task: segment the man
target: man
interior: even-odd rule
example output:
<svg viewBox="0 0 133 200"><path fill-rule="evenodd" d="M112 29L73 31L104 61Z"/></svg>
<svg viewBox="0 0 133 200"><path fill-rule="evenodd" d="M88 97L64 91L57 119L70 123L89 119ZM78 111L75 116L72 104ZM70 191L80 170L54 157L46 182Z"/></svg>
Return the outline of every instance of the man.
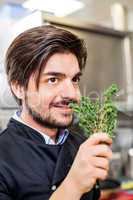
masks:
<svg viewBox="0 0 133 200"><path fill-rule="evenodd" d="M82 40L68 31L51 26L40 26L26 31L18 36L9 47L6 57L6 72L11 90L17 101L20 108L10 120L8 124L7 129L3 131L0 137L0 199L3 200L61 200L97 200L99 197L99 189L97 184L97 180L102 180L106 178L109 166L109 160L112 154L109 146L112 142L105 133L95 134L87 140L82 134L70 132L67 128L73 123L73 113L69 106L70 101L79 103L80 99L79 80L86 61L86 49Z"/></svg>

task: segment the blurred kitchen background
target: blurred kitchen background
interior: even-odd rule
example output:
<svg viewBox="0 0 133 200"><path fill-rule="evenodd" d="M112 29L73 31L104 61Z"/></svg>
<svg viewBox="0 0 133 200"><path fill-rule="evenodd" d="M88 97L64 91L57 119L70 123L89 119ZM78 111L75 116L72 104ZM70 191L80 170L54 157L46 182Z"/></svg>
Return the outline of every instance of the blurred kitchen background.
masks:
<svg viewBox="0 0 133 200"><path fill-rule="evenodd" d="M4 68L4 59L6 50L13 39L20 33L28 28L44 24L52 24L69 30L75 33L85 40L88 48L88 57L86 69L81 81L81 90L84 95L88 95L92 98L95 98L102 95L101 94L111 83L118 83L120 90L117 97L115 99L119 111L118 116L118 125L115 131L116 136L114 140L113 148L114 154L113 161L111 166L113 170L111 176L117 177L126 176L133 180L133 98L133 0L55 0L32 0L28 1L20 0L0 0L0 129L3 130L6 126L8 120L17 108L17 106L10 92L6 79Z"/></svg>

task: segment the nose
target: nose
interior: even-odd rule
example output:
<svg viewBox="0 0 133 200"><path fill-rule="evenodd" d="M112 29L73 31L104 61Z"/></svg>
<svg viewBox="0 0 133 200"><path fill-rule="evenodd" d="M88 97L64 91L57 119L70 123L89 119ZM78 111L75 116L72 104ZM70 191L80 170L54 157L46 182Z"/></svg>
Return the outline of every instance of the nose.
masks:
<svg viewBox="0 0 133 200"><path fill-rule="evenodd" d="M80 92L79 87L75 86L71 80L66 80L63 85L62 92L61 90L61 95L63 99L68 99L73 101L77 101L75 102L79 101L80 97Z"/></svg>

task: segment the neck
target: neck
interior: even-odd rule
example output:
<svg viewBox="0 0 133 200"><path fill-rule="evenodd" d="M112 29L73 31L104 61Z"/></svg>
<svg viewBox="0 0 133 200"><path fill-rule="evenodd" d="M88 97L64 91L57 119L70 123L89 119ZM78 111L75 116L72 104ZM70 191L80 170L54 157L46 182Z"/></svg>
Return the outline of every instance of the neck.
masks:
<svg viewBox="0 0 133 200"><path fill-rule="evenodd" d="M23 121L24 122L28 125L32 127L45 134L46 135L47 135L52 139L55 141L56 141L56 137L57 135L58 129L50 128L45 127L39 124L34 120L33 120L32 116L29 115L28 112L26 112L22 111L21 114L21 116L20 116Z"/></svg>

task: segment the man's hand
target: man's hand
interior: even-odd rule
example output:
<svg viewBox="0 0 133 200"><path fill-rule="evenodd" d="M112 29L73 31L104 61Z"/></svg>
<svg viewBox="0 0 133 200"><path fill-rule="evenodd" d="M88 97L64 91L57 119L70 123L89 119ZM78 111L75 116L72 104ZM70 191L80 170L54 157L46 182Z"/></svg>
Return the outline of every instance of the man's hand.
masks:
<svg viewBox="0 0 133 200"><path fill-rule="evenodd" d="M106 133L95 133L81 145L78 151L72 166L66 178L66 180L71 186L74 191L78 191L81 195L91 190L96 182L96 180L103 180L107 177L109 168L109 160L112 156L112 152L110 148L110 146L112 143L112 139L110 139Z"/></svg>
<svg viewBox="0 0 133 200"><path fill-rule="evenodd" d="M52 195L49 200L60 200L58 199L66 200L70 199L71 200L80 200L81 196L85 193L91 190L95 184L97 180L104 180L107 176L109 168L109 160L112 156L112 152L110 148L110 146L112 143L112 139L110 139L106 133L95 133L88 139L82 144L81 144L74 161L69 172L67 176L62 183L58 188Z"/></svg>

